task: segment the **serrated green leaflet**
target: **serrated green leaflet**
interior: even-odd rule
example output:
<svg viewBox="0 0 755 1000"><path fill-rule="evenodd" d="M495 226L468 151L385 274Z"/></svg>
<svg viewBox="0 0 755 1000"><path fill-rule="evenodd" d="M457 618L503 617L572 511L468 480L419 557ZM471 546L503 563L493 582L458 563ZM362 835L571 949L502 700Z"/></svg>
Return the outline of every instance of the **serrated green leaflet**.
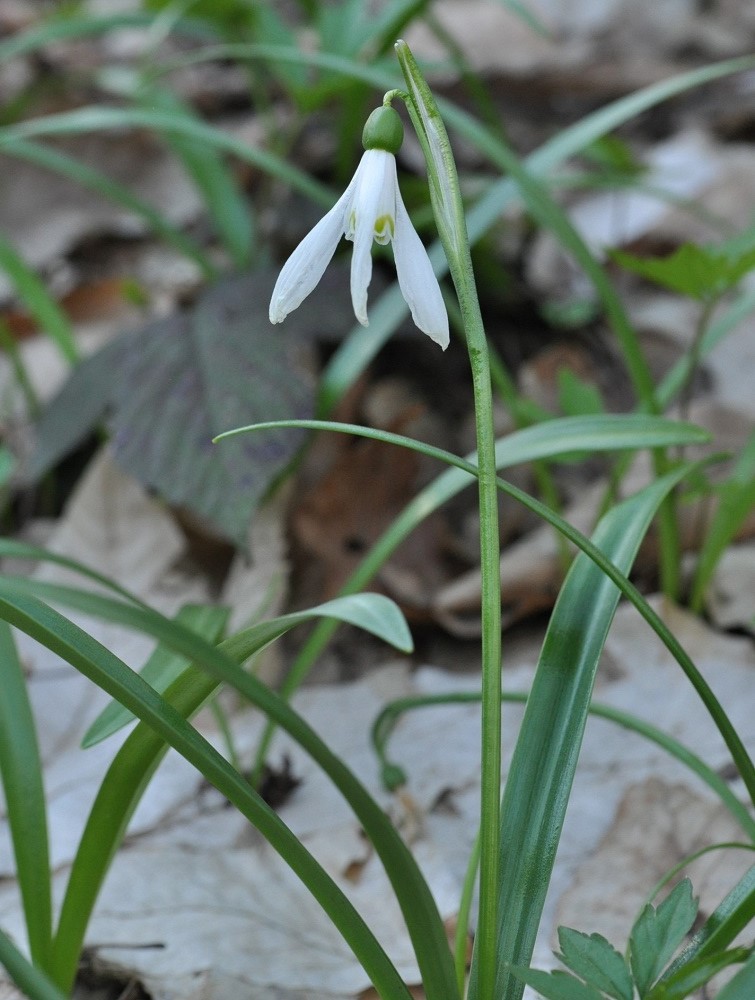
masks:
<svg viewBox="0 0 755 1000"><path fill-rule="evenodd" d="M733 256L715 248L699 246L695 244L684 244L668 256L660 258L643 258L621 251L612 251L611 257L625 268L661 286L699 300L706 300L720 296L734 285L755 266L755 252L751 249L738 256Z"/></svg>
<svg viewBox="0 0 755 1000"><path fill-rule="evenodd" d="M596 933L588 935L566 927L559 927L558 935L561 952L559 957L564 964L580 977L616 1000L633 1000L633 986L629 969L623 957L606 938Z"/></svg>
<svg viewBox="0 0 755 1000"><path fill-rule="evenodd" d="M729 947L739 932L755 918L755 866L752 866L721 902L677 958L664 972L663 979L673 976L689 962L720 953Z"/></svg>
<svg viewBox="0 0 755 1000"><path fill-rule="evenodd" d="M697 901L693 898L691 883L686 879L680 882L657 908L649 904L644 907L631 932L629 952L633 977L641 999L645 997L692 926L697 913Z"/></svg>
<svg viewBox="0 0 755 1000"><path fill-rule="evenodd" d="M606 1000L599 990L569 974L558 970L550 973L539 970L515 966L510 969L514 976L534 989L546 1000Z"/></svg>

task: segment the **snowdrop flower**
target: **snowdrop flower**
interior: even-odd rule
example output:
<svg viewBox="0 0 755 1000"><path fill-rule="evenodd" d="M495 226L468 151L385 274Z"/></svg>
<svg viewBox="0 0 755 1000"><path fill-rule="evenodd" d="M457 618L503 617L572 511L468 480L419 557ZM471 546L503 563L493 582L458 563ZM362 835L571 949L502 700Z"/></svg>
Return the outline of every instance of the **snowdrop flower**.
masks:
<svg viewBox="0 0 755 1000"><path fill-rule="evenodd" d="M296 248L282 269L273 291L269 313L271 324L279 323L310 294L321 278L343 235L354 243L351 271L351 294L354 311L360 323L367 327L367 293L372 271L371 249L373 240L382 245L392 242L399 286L417 326L445 350L449 342L449 324L439 285L426 251L409 218L398 187L395 156L403 140L403 127L397 111L384 105L370 115L363 133L364 153L354 176L342 197Z"/></svg>

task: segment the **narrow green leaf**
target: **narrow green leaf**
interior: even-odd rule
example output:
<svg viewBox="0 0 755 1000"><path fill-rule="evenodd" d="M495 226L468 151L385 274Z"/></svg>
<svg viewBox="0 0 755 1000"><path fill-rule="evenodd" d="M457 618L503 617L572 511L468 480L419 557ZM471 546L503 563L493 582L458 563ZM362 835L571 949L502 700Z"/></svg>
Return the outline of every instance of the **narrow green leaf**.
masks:
<svg viewBox="0 0 755 1000"><path fill-rule="evenodd" d="M215 148L204 140L196 140L175 131L167 133L168 142L180 159L200 193L215 227L237 269L248 267L251 261L254 236L252 224L251 206L244 201L235 179ZM190 108L169 91L151 86L141 97L144 108L169 115L173 119L183 119L189 123L198 123Z"/></svg>
<svg viewBox="0 0 755 1000"><path fill-rule="evenodd" d="M717 1000L751 1000L755 993L755 953L748 960L742 969L718 993Z"/></svg>
<svg viewBox="0 0 755 1000"><path fill-rule="evenodd" d="M591 383L578 377L571 369L563 368L557 372L557 382L559 406L566 416L595 415L605 413L605 407L600 390Z"/></svg>
<svg viewBox="0 0 755 1000"><path fill-rule="evenodd" d="M61 584L50 583L32 578L0 575L0 586L11 593L34 596L43 600L77 609L155 636L172 648L193 659L197 651L194 645L199 638L196 633L144 606L134 605L93 592ZM249 633L257 644L257 652L295 626L319 617L327 617L362 628L405 653L413 650L412 638L403 614L393 600L378 593L360 593L335 598L316 607L274 618L251 626ZM168 678L162 673L154 679L163 686ZM205 652L209 646L203 644Z"/></svg>
<svg viewBox="0 0 755 1000"><path fill-rule="evenodd" d="M73 15L66 13L63 17L45 18L41 23L33 25L29 30L17 34L0 42L0 62L33 52L59 40L84 37L102 34L119 29L148 28L154 23L153 15L145 13L124 13L100 16L82 15ZM176 33L186 34L202 39L215 38L206 22L188 19L184 17L173 26Z"/></svg>
<svg viewBox="0 0 755 1000"><path fill-rule="evenodd" d="M271 808L256 794L247 781L232 768L210 744L136 674L112 653L67 619L35 599L16 593L5 585L0 585L0 617L26 632L56 653L146 722L193 765L252 822L321 904L381 995L392 1000L410 1000L409 991L363 919L336 884Z"/></svg>
<svg viewBox="0 0 755 1000"><path fill-rule="evenodd" d="M711 978L730 965L746 961L752 950L743 947L695 959L687 963L674 975L660 980L648 995L648 1000L683 1000L709 982Z"/></svg>
<svg viewBox="0 0 755 1000"><path fill-rule="evenodd" d="M1 150L7 155L22 159L59 174L120 205L144 220L152 230L180 252L196 262L208 278L214 277L214 268L199 246L162 216L159 212L125 187L91 166L66 155L59 150L21 139L5 139Z"/></svg>
<svg viewBox="0 0 755 1000"><path fill-rule="evenodd" d="M721 557L743 523L755 506L755 433L752 433L731 476L717 489L719 504L708 527L699 553L690 602L691 609L700 613L706 592Z"/></svg>
<svg viewBox="0 0 755 1000"><path fill-rule="evenodd" d="M50 295L42 282L8 241L0 235L0 266L8 275L20 300L39 325L42 331L55 342L65 360L73 364L79 358L71 327L66 316L55 301Z"/></svg>
<svg viewBox="0 0 755 1000"><path fill-rule="evenodd" d="M149 607L125 588L115 582L108 577L85 565L73 559L47 550L20 540L0 537L0 558L7 558L23 560L34 562L49 562L60 566L79 574L86 579L97 584L128 602L144 608Z"/></svg>
<svg viewBox="0 0 755 1000"><path fill-rule="evenodd" d="M16 947L8 936L0 928L0 963L7 971L10 977L22 992L26 996L33 1000L68 1000L64 993L60 991L38 966L31 964L28 960Z"/></svg>
<svg viewBox="0 0 755 1000"><path fill-rule="evenodd" d="M667 418L642 414L601 414L596 415L570 416L543 422L514 432L498 440L496 444L497 469L576 451L598 451L627 450L706 442L710 440L710 432L695 425L671 420ZM214 439L218 442L244 433L290 427L339 432L378 440L408 448L461 468L465 461L446 451L404 436L360 425L331 421L286 419L264 422L226 430ZM474 454L466 459L466 464L473 460Z"/></svg>
<svg viewBox="0 0 755 1000"><path fill-rule="evenodd" d="M174 116L165 112L140 109L91 105L76 110L43 116L0 128L0 149L5 140L29 139L44 136L71 135L127 128L148 128L160 133L169 134L206 144L212 148L229 153L290 185L313 199L316 203L329 207L333 202L332 194L322 185L275 154L243 142L215 127L183 116Z"/></svg>
<svg viewBox="0 0 755 1000"><path fill-rule="evenodd" d="M591 701L590 714L608 720L653 742L685 766L711 788L755 846L755 821L746 807L731 790L727 782L712 768L685 746L664 731L629 713ZM380 762L385 787L391 791L406 781L403 769L387 758L385 747L398 717L407 710L446 704L480 702L480 690L433 695L411 696L389 702L378 715L373 725L372 734L373 747ZM502 700L523 704L527 701L528 693L506 691Z"/></svg>
<svg viewBox="0 0 755 1000"><path fill-rule="evenodd" d="M515 966L510 969L514 976L534 989L548 1000L604 1000L602 994L593 986L583 982L569 974L558 970L551 972L546 972L534 969Z"/></svg>
<svg viewBox="0 0 755 1000"><path fill-rule="evenodd" d="M5 794L6 808L32 960L40 969L49 969L51 955L52 911L47 819L42 767L33 715L27 692L26 681L10 628L3 621L0 625L0 777Z"/></svg>
<svg viewBox="0 0 755 1000"><path fill-rule="evenodd" d="M597 933L588 935L566 927L559 927L558 934L561 953L557 956L566 966L583 979L616 1000L632 1000L633 994L632 980L629 969L624 958L605 937Z"/></svg>
<svg viewBox="0 0 755 1000"><path fill-rule="evenodd" d="M653 629L682 668L704 704L728 748L751 797L755 803L755 767L739 735L707 682L669 628L625 575L584 536L542 503L499 477L498 487L556 529L589 557L614 583ZM446 471L419 493L406 507L376 543L343 587L342 593L357 592L367 585L396 548L427 515L461 491L477 473L472 454L468 460L415 441L353 425L311 422L306 425L324 429L329 427L355 434L393 442L438 458L455 467ZM518 431L497 443L496 458L498 468L585 445L585 437L570 438L567 429L587 431L587 425L578 421L596 422L613 439L613 424L603 415L598 418L569 418L575 422L553 421ZM332 635L333 625L324 621L316 627L292 666L286 685L286 691L294 690L307 673ZM607 440L594 425L593 450L600 450Z"/></svg>
<svg viewBox="0 0 755 1000"><path fill-rule="evenodd" d="M176 622L196 633L208 642L216 644L222 637L230 612L226 607L209 605L184 605L178 612L175 618ZM191 662L187 656L176 653L162 643L158 645L139 672L141 677L157 691L165 692ZM82 748L88 748L109 737L133 720L133 715L117 702L111 702L100 714L87 731L82 740Z"/></svg>
<svg viewBox="0 0 755 1000"><path fill-rule="evenodd" d="M657 396L659 403L664 410L668 408L678 394L682 386L686 385L695 367L708 356L723 339L740 325L755 309L755 289L749 288L738 295L726 311L706 329L696 353L688 352L684 354L663 379L657 389Z"/></svg>
<svg viewBox="0 0 755 1000"><path fill-rule="evenodd" d="M572 564L551 617L506 784L502 805L500 915L498 941L499 968L495 995L520 1000L523 985L513 980L509 967L529 964L556 853L589 709L598 662L620 596L619 588L584 554ZM643 537L662 500L688 470L680 469L656 482L609 512L601 521L592 540L621 572L628 572ZM477 998L476 971L473 963L469 997Z"/></svg>
<svg viewBox="0 0 755 1000"><path fill-rule="evenodd" d="M640 998L644 998L694 923L698 908L697 901L693 898L691 882L685 878L676 886L665 900L656 908L649 904L644 907L632 929L629 948L631 968Z"/></svg>

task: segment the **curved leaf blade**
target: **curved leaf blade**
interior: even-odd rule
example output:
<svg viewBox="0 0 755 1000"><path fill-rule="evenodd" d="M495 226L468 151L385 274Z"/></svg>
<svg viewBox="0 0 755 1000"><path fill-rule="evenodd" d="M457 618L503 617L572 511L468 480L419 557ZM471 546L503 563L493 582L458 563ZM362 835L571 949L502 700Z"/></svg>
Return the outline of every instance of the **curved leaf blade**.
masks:
<svg viewBox="0 0 755 1000"><path fill-rule="evenodd" d="M509 772L503 798L501 842L501 887L499 899L498 968L496 996L519 1000L524 984L515 977L510 967L529 965L558 844L588 713L599 659L621 592L590 559L580 553L568 573L551 618ZM681 468L657 481L604 515L592 540L621 572L627 572L658 507L688 469ZM476 967L473 961L470 998L477 998Z"/></svg>
<svg viewBox="0 0 755 1000"><path fill-rule="evenodd" d="M0 777L5 794L7 814L32 961L42 969L48 969L50 964L52 932L52 909L47 818L42 766L32 711L23 670L10 629L4 621L0 626Z"/></svg>
<svg viewBox="0 0 755 1000"><path fill-rule="evenodd" d="M349 946L380 994L387 998L410 1000L410 994L389 959L361 916L331 878L271 808L257 795L249 784L178 712L112 653L73 623L34 598L16 593L5 585L0 585L0 616L51 649L146 722L193 765L252 822L321 904Z"/></svg>

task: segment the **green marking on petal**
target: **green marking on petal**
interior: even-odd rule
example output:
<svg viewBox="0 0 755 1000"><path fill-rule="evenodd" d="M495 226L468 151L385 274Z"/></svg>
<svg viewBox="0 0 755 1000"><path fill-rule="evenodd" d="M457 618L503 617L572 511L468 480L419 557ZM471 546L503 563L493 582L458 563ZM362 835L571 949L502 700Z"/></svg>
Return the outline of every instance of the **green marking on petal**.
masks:
<svg viewBox="0 0 755 1000"><path fill-rule="evenodd" d="M376 218L374 225L374 240L381 245L385 245L393 239L395 231L395 221L392 216L386 214Z"/></svg>

